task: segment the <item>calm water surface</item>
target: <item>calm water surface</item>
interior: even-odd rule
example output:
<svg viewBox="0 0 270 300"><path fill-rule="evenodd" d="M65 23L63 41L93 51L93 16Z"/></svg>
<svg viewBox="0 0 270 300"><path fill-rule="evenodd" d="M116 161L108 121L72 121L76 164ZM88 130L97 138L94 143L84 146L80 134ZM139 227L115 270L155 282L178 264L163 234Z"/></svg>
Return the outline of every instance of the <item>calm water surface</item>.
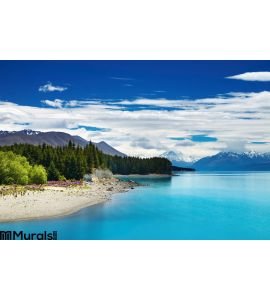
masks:
<svg viewBox="0 0 270 300"><path fill-rule="evenodd" d="M23 230L27 232L37 232L58 230L58 239L270 239L270 172L201 173L197 172L182 174L171 178L155 179L137 179L135 180L146 185L126 193L115 195L111 201L84 209L70 216L45 220L10 223L0 224L0 230Z"/></svg>

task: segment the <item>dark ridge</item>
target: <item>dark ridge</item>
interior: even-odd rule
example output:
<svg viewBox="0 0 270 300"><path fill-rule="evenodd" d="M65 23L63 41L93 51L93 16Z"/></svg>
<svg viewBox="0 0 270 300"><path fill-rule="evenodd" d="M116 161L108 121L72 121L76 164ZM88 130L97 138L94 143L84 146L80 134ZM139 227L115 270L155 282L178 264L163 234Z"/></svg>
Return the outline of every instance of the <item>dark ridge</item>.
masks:
<svg viewBox="0 0 270 300"><path fill-rule="evenodd" d="M187 172L192 172L197 171L193 168L188 168L184 167L172 166L172 171L176 171Z"/></svg>

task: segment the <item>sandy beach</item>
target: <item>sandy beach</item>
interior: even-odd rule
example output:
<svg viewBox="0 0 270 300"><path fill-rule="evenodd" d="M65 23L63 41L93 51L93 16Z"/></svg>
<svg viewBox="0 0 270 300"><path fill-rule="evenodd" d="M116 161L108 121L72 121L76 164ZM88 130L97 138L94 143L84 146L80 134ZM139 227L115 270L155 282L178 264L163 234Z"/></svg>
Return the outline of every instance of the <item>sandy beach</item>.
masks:
<svg viewBox="0 0 270 300"><path fill-rule="evenodd" d="M71 214L85 207L104 202L111 199L112 195L118 193L126 192L138 185L133 181L127 182L116 179L110 179L108 180L104 180L77 187L67 187L47 186L46 185L42 191L35 191L29 190L24 194L0 196L0 222L9 222L23 220L42 218L49 218Z"/></svg>

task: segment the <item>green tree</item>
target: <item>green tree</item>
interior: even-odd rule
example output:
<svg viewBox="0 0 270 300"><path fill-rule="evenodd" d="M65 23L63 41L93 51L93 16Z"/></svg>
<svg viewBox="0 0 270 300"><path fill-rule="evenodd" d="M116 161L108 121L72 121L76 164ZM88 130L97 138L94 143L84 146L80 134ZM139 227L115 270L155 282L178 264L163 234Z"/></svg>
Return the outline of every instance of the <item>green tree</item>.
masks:
<svg viewBox="0 0 270 300"><path fill-rule="evenodd" d="M41 165L36 165L32 167L29 174L30 183L39 184L43 184L47 182L47 174L45 168Z"/></svg>
<svg viewBox="0 0 270 300"><path fill-rule="evenodd" d="M32 167L30 165L26 158L20 155L17 155L10 151L6 152L0 152L0 184L20 184L24 185L29 183L29 171L30 173Z"/></svg>
<svg viewBox="0 0 270 300"><path fill-rule="evenodd" d="M59 171L55 166L54 162L52 161L51 161L47 171L48 171L48 179L51 180L59 180L61 175Z"/></svg>

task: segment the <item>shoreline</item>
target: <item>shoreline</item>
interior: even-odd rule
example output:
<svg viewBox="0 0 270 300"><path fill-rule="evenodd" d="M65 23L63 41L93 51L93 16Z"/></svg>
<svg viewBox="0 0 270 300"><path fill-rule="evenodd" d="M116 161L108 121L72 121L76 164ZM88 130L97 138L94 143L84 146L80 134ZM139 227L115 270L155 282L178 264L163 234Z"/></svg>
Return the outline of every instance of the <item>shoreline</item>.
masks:
<svg viewBox="0 0 270 300"><path fill-rule="evenodd" d="M82 186L78 187L56 187L50 186L44 187L44 191L29 191L23 195L10 195L0 196L0 223L6 223L23 221L41 219L47 219L67 216L79 211L84 208L111 200L113 195L120 193L127 192L140 185L135 182L123 181L114 178L107 180L103 180Z"/></svg>
<svg viewBox="0 0 270 300"><path fill-rule="evenodd" d="M115 174L114 177L117 178L168 178L174 176L173 174L145 174L147 175L137 174L121 175Z"/></svg>

